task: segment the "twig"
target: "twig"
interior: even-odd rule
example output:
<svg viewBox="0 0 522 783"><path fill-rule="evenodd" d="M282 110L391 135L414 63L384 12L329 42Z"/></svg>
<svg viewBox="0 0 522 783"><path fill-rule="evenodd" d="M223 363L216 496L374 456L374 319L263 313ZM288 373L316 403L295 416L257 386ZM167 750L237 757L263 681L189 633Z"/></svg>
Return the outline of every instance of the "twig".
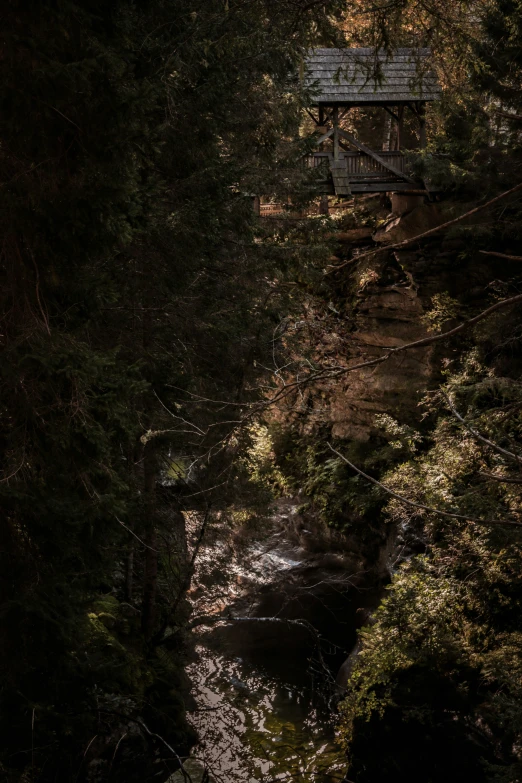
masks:
<svg viewBox="0 0 522 783"><path fill-rule="evenodd" d="M35 708L34 706L32 711L31 730L31 769L34 770L34 734L35 712Z"/></svg>
<svg viewBox="0 0 522 783"><path fill-rule="evenodd" d="M110 763L109 771L111 770L118 750L121 743L123 739L127 736L127 732L125 732L120 738L118 741Z"/></svg>
<svg viewBox="0 0 522 783"><path fill-rule="evenodd" d="M476 439L503 455L514 460L520 464L522 464L522 457L519 456L510 451L503 448L494 442L483 436L471 427L457 411L448 395L444 391L442 394L446 401L452 413Z"/></svg>
<svg viewBox="0 0 522 783"><path fill-rule="evenodd" d="M157 553L160 551L153 548L148 545L136 534L116 516L114 517L123 528L124 528L146 548L153 552Z"/></svg>
<svg viewBox="0 0 522 783"><path fill-rule="evenodd" d="M372 256L380 252L387 251L404 247L414 242L434 234L453 225L474 214L491 206L500 200L516 192L522 190L522 183L519 184L507 191L506 191L485 203L465 213L458 217L420 234L397 243L373 250L357 256L356 260L359 261L364 258ZM329 274L338 270L351 263L353 259L349 259L341 264L330 268L325 274Z"/></svg>
<svg viewBox="0 0 522 783"><path fill-rule="evenodd" d="M498 115L509 119L516 120L522 120L522 115L509 113L504 111L496 110L494 113Z"/></svg>
<svg viewBox="0 0 522 783"><path fill-rule="evenodd" d="M321 639L321 634L316 630L312 624L305 620L281 618L279 617L228 617L221 615L210 615L199 618L189 625L191 629L201 626L210 626L222 622L228 625L244 623L251 624L277 624L302 627L317 639Z"/></svg>
<svg viewBox="0 0 522 783"><path fill-rule="evenodd" d="M502 476L482 471L478 475L488 478L493 479L501 483L505 483L522 484L522 479L517 479L513 477Z"/></svg>
<svg viewBox="0 0 522 783"><path fill-rule="evenodd" d="M75 780L78 781L78 780L82 766L89 749L95 740L97 739L98 735L95 735L89 742L86 748L82 757L82 760Z"/></svg>
<svg viewBox="0 0 522 783"><path fill-rule="evenodd" d="M334 453L352 469L370 482L384 490L388 494L404 504L419 509L440 515L446 517L482 525L508 525L518 527L522 527L522 523L514 520L488 520L472 518L467 516L441 510L414 502L395 492L361 470L352 463L329 443L327 447Z"/></svg>
<svg viewBox="0 0 522 783"><path fill-rule="evenodd" d="M152 731L139 719L135 719L135 722L143 728L149 736L156 738L158 740L171 752L178 762L185 781L189 781L189 783L192 783L192 778L185 768L182 760L176 751L167 743L165 739L158 734Z"/></svg>
<svg viewBox="0 0 522 783"><path fill-rule="evenodd" d="M516 256L502 253L494 251L490 251L480 250L479 253L484 255L493 256L509 260L518 261L522 262L522 256Z"/></svg>

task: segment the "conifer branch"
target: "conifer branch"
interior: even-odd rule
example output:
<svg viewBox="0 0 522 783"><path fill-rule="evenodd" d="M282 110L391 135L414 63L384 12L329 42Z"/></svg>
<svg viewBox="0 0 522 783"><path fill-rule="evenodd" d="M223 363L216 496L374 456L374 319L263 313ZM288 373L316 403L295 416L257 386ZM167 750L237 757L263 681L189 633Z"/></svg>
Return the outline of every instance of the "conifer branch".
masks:
<svg viewBox="0 0 522 783"><path fill-rule="evenodd" d="M328 442L327 444L330 450L335 454L353 470L367 480L382 489L388 494L400 502L411 507L419 509L445 517L480 525L501 526L506 525L518 527L522 528L522 522L514 520L494 520L480 519L445 511L439 509L415 502L397 493L374 478L365 473L351 462Z"/></svg>
<svg viewBox="0 0 522 783"><path fill-rule="evenodd" d="M442 390L442 394L446 401L452 413L464 426L473 437L504 456L514 460L520 464L522 464L522 457L500 446L482 435L469 425L456 409L448 395Z"/></svg>

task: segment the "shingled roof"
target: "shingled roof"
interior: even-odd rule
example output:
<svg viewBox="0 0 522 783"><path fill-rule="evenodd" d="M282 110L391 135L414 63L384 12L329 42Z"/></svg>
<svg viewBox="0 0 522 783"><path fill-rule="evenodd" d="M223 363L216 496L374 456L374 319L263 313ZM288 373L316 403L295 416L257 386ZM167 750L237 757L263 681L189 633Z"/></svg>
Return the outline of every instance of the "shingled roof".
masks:
<svg viewBox="0 0 522 783"><path fill-rule="evenodd" d="M428 69L426 59L430 53L428 49L397 49L390 55L383 51L376 52L373 48L350 49L320 48L311 51L305 62L305 73L304 86L312 89L313 105L360 105L394 105L415 101L433 101L440 97L440 88L433 72Z"/></svg>

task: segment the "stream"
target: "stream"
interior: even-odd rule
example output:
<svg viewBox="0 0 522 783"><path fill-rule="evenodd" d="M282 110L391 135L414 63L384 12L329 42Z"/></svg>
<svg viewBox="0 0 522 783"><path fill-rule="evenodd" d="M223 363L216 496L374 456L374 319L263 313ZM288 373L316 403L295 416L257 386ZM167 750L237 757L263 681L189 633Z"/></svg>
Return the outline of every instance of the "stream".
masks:
<svg viewBox="0 0 522 783"><path fill-rule="evenodd" d="M346 765L342 752L335 744L335 707L341 692L335 678L356 643L356 626L362 624L361 607L375 602L375 591L362 587L357 564L336 543L331 552L332 542L322 542L319 553L309 544L313 532L303 529L295 507L287 502L274 518L268 537L244 545L239 555L237 547L224 545L219 536L202 550L191 593L196 642L193 662L188 669L194 703L188 715L201 740L186 765L194 783L204 780L205 768L215 783L243 783L289 781L300 783L339 783L344 780ZM180 772L172 780L183 780Z"/></svg>

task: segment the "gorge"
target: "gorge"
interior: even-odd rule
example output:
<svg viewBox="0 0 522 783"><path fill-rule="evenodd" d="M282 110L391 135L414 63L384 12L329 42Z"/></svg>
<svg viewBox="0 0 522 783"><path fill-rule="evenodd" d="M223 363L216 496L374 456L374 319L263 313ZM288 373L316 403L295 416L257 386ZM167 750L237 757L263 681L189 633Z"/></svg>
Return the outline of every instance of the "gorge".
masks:
<svg viewBox="0 0 522 783"><path fill-rule="evenodd" d="M522 780L522 476L522 275L522 17L520 0L149 0L31 2L8 0L2 19L0 143L1 526L0 531L0 780L9 783L377 783L383 780L405 783L517 783Z"/></svg>

